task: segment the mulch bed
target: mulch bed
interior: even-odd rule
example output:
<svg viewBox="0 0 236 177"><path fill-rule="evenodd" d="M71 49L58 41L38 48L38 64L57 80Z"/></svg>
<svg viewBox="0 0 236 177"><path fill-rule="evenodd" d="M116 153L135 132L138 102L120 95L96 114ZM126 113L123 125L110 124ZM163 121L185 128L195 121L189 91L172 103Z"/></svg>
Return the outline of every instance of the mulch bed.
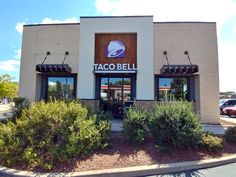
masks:
<svg viewBox="0 0 236 177"><path fill-rule="evenodd" d="M27 166L21 165L17 166L16 169L26 170L30 170L40 172L75 172L91 170L97 170L104 169L117 168L137 166L157 164L170 163L186 161L200 160L220 157L224 156L228 156L236 153L236 144L224 143L224 148L216 152L211 152L201 149L178 149L180 150L172 149L165 152L159 151L155 146L154 142L150 139L143 145L136 147L130 145L124 140L122 136L114 134L112 137L112 146L104 150L100 150L95 152L89 156L82 158L75 158L58 164L53 170L49 171L44 171L41 169L33 169Z"/></svg>

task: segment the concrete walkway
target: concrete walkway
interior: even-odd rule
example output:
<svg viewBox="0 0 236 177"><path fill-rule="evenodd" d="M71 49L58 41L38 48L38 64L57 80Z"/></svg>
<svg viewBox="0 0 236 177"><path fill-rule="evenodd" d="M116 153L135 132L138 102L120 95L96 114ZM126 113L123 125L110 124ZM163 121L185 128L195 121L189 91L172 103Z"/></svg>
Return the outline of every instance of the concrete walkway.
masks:
<svg viewBox="0 0 236 177"><path fill-rule="evenodd" d="M229 127L236 126L236 118L231 118L227 116L221 116L220 118L221 122L225 122L222 124L217 125L211 124L204 124L204 131L208 131L213 133L216 134L221 135L225 133L225 132Z"/></svg>
<svg viewBox="0 0 236 177"><path fill-rule="evenodd" d="M227 127L220 125L205 124L204 125L204 129L203 127L204 131L206 131L219 135L223 135L227 129L229 127Z"/></svg>
<svg viewBox="0 0 236 177"><path fill-rule="evenodd" d="M0 120L6 119L6 115L9 113L11 107L10 104L0 104Z"/></svg>

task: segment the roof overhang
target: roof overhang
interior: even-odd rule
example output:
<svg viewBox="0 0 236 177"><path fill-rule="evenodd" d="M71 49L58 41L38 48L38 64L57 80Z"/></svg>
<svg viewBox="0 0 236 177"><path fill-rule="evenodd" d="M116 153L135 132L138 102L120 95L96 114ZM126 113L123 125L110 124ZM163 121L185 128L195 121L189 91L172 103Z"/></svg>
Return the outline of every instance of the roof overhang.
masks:
<svg viewBox="0 0 236 177"><path fill-rule="evenodd" d="M68 64L37 64L36 66L36 70L37 72L46 73L71 73L71 66L70 68Z"/></svg>
<svg viewBox="0 0 236 177"><path fill-rule="evenodd" d="M163 74L193 74L199 71L199 69L198 65L163 65L163 66L160 71L162 75Z"/></svg>

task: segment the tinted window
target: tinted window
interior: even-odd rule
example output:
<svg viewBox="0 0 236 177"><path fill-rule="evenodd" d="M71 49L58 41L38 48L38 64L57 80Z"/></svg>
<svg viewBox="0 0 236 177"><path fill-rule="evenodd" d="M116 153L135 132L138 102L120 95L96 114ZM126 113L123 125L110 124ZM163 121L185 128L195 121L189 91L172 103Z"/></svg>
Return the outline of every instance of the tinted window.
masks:
<svg viewBox="0 0 236 177"><path fill-rule="evenodd" d="M48 99L52 98L61 99L70 99L75 98L75 90L74 77L48 77L48 81L47 96Z"/></svg>
<svg viewBox="0 0 236 177"><path fill-rule="evenodd" d="M159 94L158 96L160 101L164 101L181 100L188 100L188 82L187 78L183 78L177 77L175 78L167 77L163 78L159 78L158 92Z"/></svg>

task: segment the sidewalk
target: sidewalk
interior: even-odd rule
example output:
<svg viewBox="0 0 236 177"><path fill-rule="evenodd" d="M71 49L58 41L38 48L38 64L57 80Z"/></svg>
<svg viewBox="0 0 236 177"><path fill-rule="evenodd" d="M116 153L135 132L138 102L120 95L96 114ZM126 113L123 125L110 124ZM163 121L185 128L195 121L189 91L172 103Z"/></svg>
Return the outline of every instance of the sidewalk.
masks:
<svg viewBox="0 0 236 177"><path fill-rule="evenodd" d="M204 131L206 131L219 135L223 135L229 126L225 127L227 126L218 125L206 124L204 124L204 129L203 127Z"/></svg>
<svg viewBox="0 0 236 177"><path fill-rule="evenodd" d="M11 107L10 108L10 104L0 104L0 120L7 118L3 115L6 113L8 113Z"/></svg>
<svg viewBox="0 0 236 177"><path fill-rule="evenodd" d="M4 112L9 111L10 107L10 104L0 104L0 113Z"/></svg>

